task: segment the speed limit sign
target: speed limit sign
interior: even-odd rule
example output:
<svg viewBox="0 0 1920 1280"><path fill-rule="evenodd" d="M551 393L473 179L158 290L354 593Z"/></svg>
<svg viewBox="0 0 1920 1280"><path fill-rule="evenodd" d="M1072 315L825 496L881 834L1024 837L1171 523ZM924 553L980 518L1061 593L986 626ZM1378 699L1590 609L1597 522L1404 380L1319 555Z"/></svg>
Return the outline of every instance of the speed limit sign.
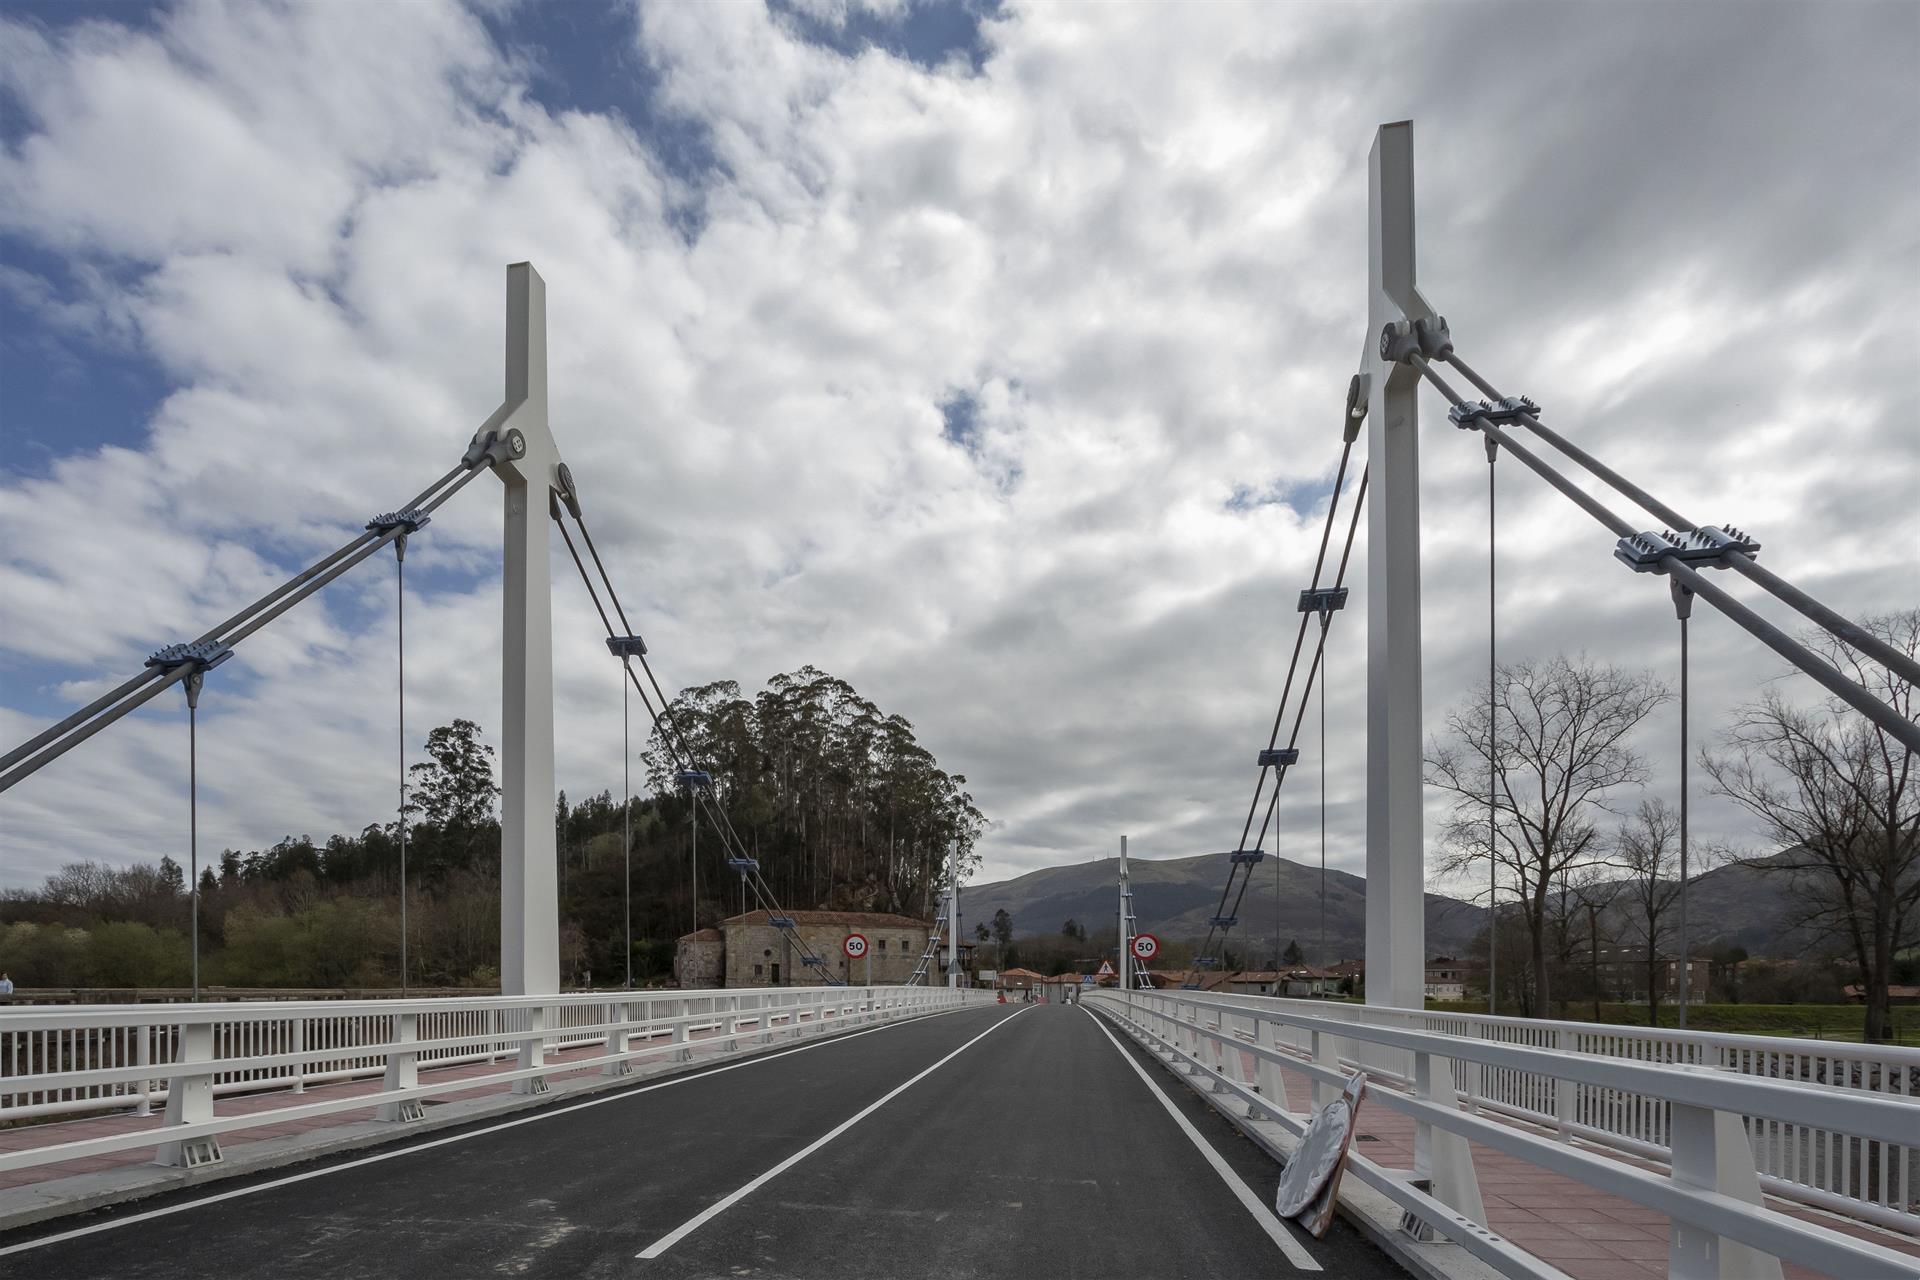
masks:
<svg viewBox="0 0 1920 1280"><path fill-rule="evenodd" d="M843 940L843 950L846 956L851 959L860 959L868 953L868 941L864 935L859 933L851 933Z"/></svg>
<svg viewBox="0 0 1920 1280"><path fill-rule="evenodd" d="M1156 957L1160 944L1158 938L1149 933L1143 933L1135 936L1131 945L1132 954L1137 959L1143 961L1150 961Z"/></svg>

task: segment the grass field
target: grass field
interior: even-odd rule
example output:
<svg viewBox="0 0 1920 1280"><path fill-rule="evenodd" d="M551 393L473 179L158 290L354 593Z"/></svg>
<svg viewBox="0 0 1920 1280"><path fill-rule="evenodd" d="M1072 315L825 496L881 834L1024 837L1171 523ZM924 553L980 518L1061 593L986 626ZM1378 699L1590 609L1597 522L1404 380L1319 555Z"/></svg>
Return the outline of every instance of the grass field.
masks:
<svg viewBox="0 0 1920 1280"><path fill-rule="evenodd" d="M1694 1004L1688 1009L1688 1029L1768 1036L1815 1038L1859 1043L1866 1013L1861 1005L1832 1005ZM1891 1011L1895 1044L1920 1047L1920 1006L1897 1006ZM1634 1026L1647 1026L1646 1006L1602 1002L1600 1022ZM1484 1002L1427 1001L1428 1009L1448 1012L1485 1013ZM1591 1004L1570 1004L1563 1015L1567 1020L1592 1021L1593 1011ZM1674 1028L1677 1009L1665 1004L1660 1008L1660 1026Z"/></svg>

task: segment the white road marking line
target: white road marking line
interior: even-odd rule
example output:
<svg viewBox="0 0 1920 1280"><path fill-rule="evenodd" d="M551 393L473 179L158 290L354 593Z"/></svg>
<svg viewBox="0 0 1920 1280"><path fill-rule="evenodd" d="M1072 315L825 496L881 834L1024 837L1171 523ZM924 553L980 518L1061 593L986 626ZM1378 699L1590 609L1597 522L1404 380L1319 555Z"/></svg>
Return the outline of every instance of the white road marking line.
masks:
<svg viewBox="0 0 1920 1280"><path fill-rule="evenodd" d="M65 1241L123 1227L401 1157L533 1123L586 1108L639 1096L656 1090L706 1078L891 1029L958 1012L964 1009L948 1010L843 1035L775 1053L763 1054L735 1063L605 1095L563 1106L541 1109L531 1115L317 1169L211 1195L179 1204L142 1212L0 1248L0 1257L30 1251Z"/></svg>
<svg viewBox="0 0 1920 1280"><path fill-rule="evenodd" d="M1101 1019L1090 1010L1086 1010L1107 1039L1226 1184L1242 1205L1297 1269L1321 1272L1321 1267L1268 1206L1262 1202L1216 1150L1153 1081L1113 1035Z"/></svg>
<svg viewBox="0 0 1920 1280"><path fill-rule="evenodd" d="M657 1258L686 1236L802 1160L821 1149L850 1128L987 1036L1009 1024L1033 1005L1004 1018L921 1071L796 1153L788 1157L656 1241L636 1256L640 1260Z"/></svg>

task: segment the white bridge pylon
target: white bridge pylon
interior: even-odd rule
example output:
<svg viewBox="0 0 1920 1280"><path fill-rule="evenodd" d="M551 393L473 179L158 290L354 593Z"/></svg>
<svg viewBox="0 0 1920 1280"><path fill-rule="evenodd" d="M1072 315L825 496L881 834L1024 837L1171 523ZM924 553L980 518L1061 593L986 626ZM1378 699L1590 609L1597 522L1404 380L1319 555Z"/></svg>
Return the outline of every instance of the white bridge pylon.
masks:
<svg viewBox="0 0 1920 1280"><path fill-rule="evenodd" d="M504 486L502 675L502 753L501 988L505 995L553 995L559 990L556 836L552 817L555 749L549 507L555 494L567 493L571 484L550 431L544 281L529 262L508 266L504 401L475 434L469 453L492 451Z"/></svg>

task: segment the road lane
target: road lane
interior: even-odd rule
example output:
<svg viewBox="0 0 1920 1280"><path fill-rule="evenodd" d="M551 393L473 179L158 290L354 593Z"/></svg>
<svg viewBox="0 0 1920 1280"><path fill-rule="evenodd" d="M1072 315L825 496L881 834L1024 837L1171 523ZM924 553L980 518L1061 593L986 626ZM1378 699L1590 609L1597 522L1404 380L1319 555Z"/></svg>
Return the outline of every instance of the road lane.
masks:
<svg viewBox="0 0 1920 1280"><path fill-rule="evenodd" d="M153 1278L272 1275L275 1279L511 1275L567 1277L631 1276L638 1250L783 1157L807 1144L1013 1010L991 1006L923 1019L724 1069L701 1072L535 1113L523 1124L477 1123L477 1136L447 1145L445 1130L419 1143L418 1151L369 1164L363 1154L320 1163L321 1175L288 1184L284 1172L246 1181L267 1186L252 1195L230 1180L208 1192L176 1194L0 1237L0 1247L139 1216L154 1207L194 1206L180 1212L0 1257L0 1276L53 1280L87 1277Z"/></svg>
<svg viewBox="0 0 1920 1280"><path fill-rule="evenodd" d="M670 1280L728 1274L886 1280L907 1276L946 1280L992 1277L1126 1278L1311 1276L1293 1266L1127 1063L1137 1060L1178 1110L1265 1205L1271 1203L1280 1169L1189 1089L1124 1041L1118 1052L1086 1010L1045 1004L906 1093L804 1165L684 1240L642 1276ZM1332 1276L1347 1280L1385 1280L1405 1273L1341 1222L1320 1242L1297 1236Z"/></svg>

